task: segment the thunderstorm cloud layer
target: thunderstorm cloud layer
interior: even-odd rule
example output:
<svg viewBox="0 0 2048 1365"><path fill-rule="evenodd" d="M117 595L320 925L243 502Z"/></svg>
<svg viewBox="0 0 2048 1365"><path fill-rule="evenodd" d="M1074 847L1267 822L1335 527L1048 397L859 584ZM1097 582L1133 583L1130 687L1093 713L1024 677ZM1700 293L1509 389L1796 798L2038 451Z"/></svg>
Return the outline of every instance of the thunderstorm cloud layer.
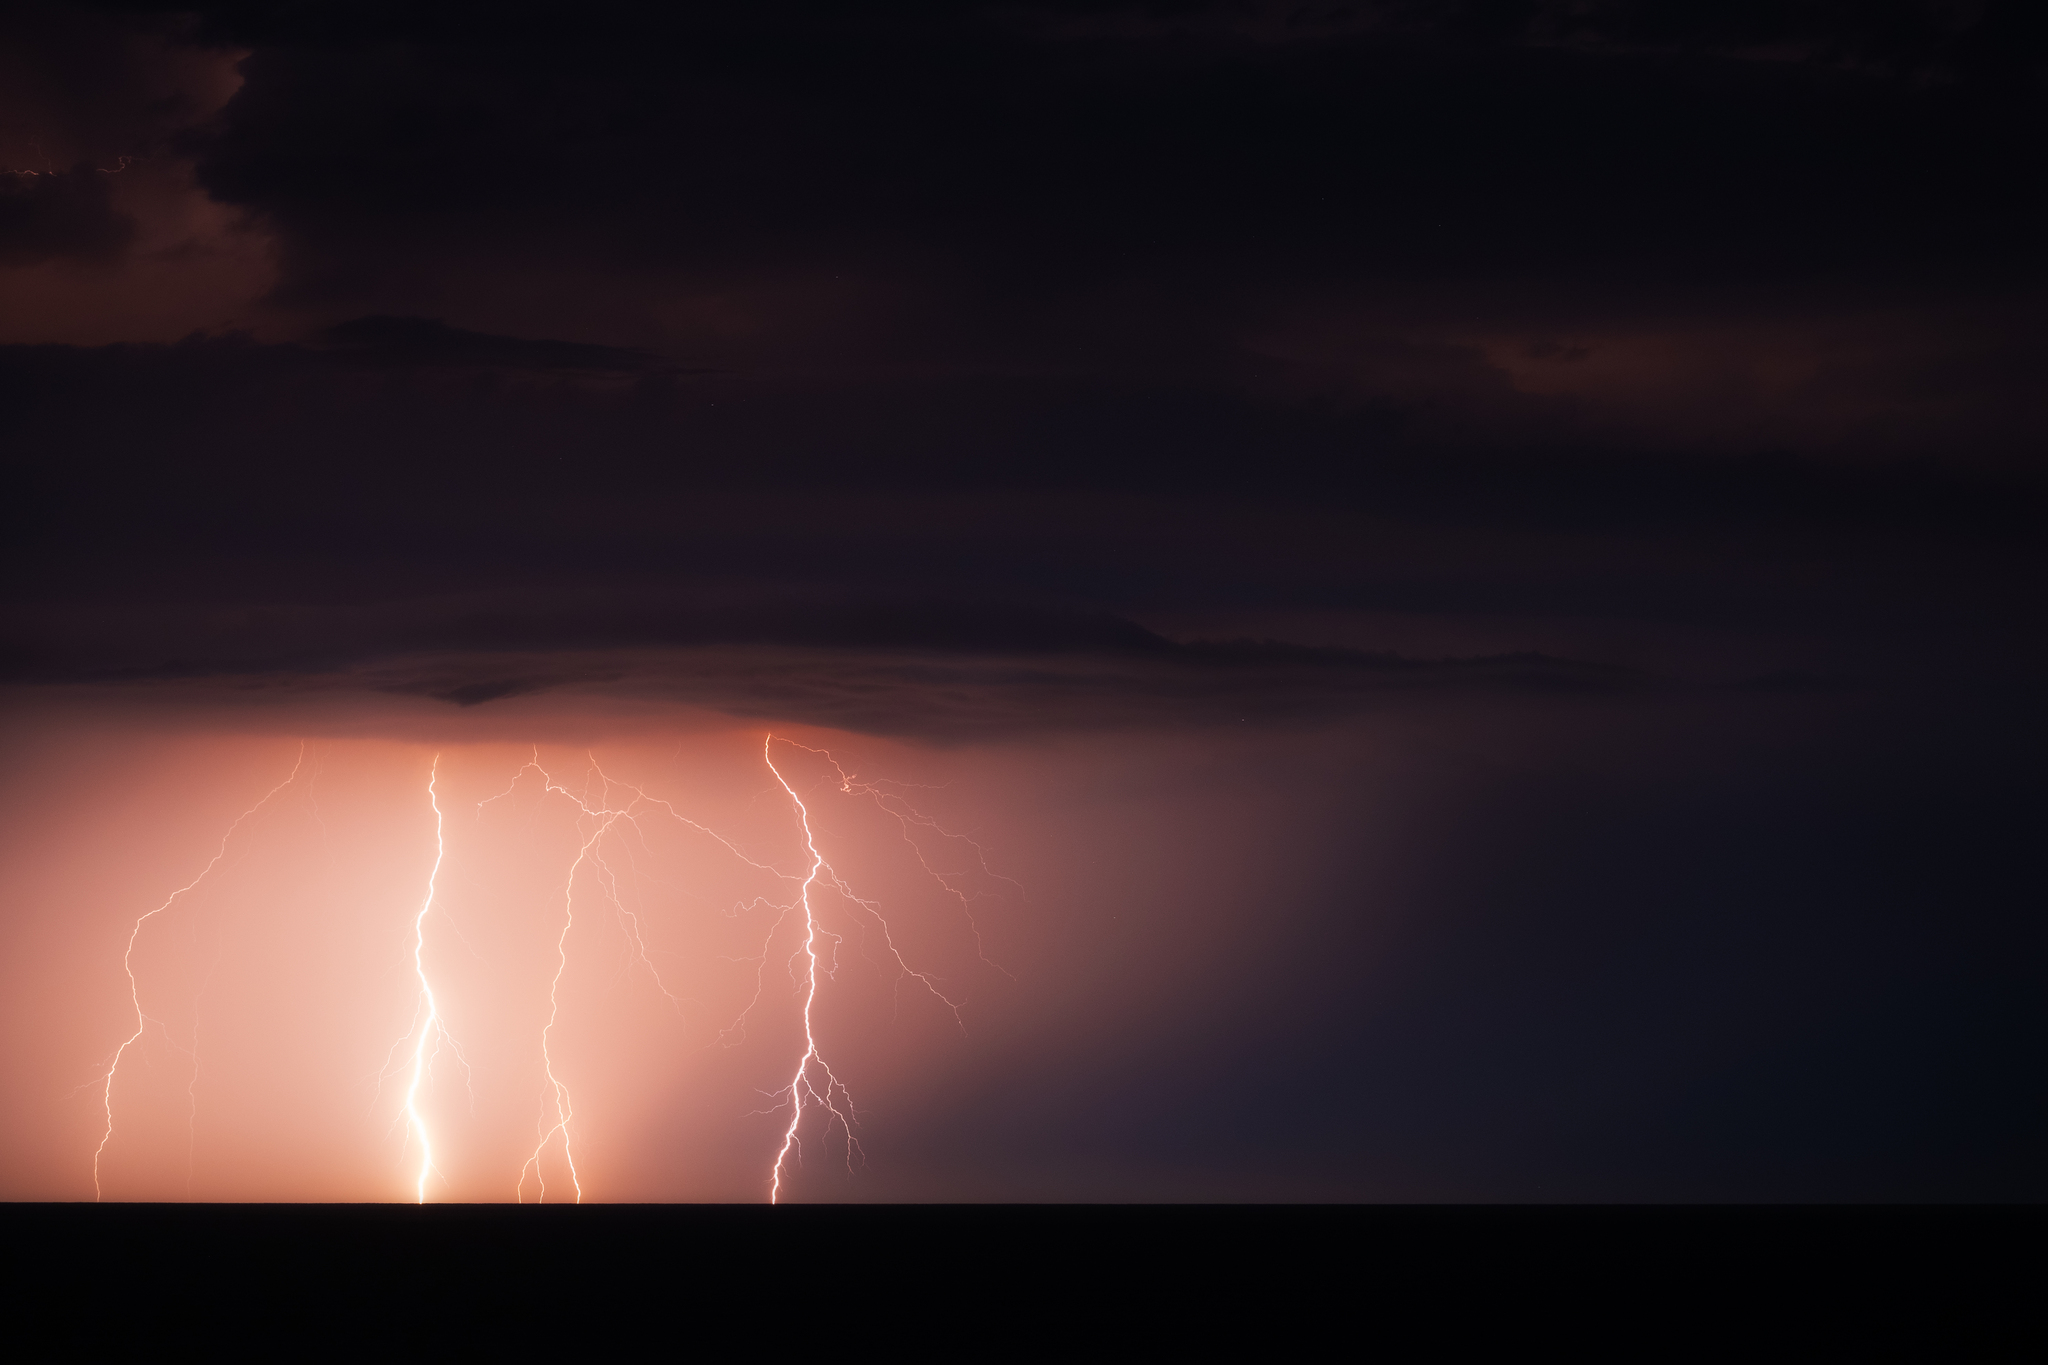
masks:
<svg viewBox="0 0 2048 1365"><path fill-rule="evenodd" d="M299 775L226 844L217 886L137 940L171 1028L141 1034L129 1194L410 1198L407 1127L355 1088L412 1016L413 948L449 981L479 1117L421 1082L473 1170L499 1172L534 1115L532 981L548 970L573 865L566 1050L599 1198L760 1198L779 1129L756 1113L806 1053L786 1016L738 1053L718 1042L764 926L722 916L810 866L791 799L818 789L822 856L964 983L958 1017L896 995L878 938L826 975L820 1045L860 1100L862 1162L808 1161L800 1198L2039 1198L2048 1116L2039 872L2044 494L2048 35L2036 6L1260 3L531 8L223 4L30 3L0 19L0 692L8 1005L0 1058L25 1118L0 1144L14 1197L90 1198L98 1082L132 1025L121 943L288 769ZM818 771L781 787L760 760L771 732L929 802L991 858L989 969L964 948L903 848ZM744 888L667 836L575 863L621 780L730 834L776 885ZM319 1059L320 1089L261 1047L263 1009ZM430 776L458 811L432 898ZM820 924L879 934L843 896Z"/></svg>

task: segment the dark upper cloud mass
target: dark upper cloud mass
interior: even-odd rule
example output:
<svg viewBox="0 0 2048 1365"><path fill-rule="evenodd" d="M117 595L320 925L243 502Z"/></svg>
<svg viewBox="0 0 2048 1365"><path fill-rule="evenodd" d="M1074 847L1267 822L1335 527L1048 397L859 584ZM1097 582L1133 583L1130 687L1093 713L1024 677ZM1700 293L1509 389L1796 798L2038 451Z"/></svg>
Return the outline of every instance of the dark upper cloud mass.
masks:
<svg viewBox="0 0 2048 1365"><path fill-rule="evenodd" d="M492 70L479 73L445 19L400 25L370 57L358 43L289 42L245 65L251 120L233 120L201 161L201 177L218 197L270 213L287 230L288 288L316 298L376 297L422 260L455 267L491 223L489 252L523 245L594 270L814 270L877 276L925 326L973 326L945 306L963 290L974 313L1023 312L979 344L1013 356L1067 343L1031 329L1030 302L1112 307L1117 290L1199 309L1214 328L1257 293L1451 278L1626 290L1655 278L1692 289L1983 267L2027 257L2040 220L2031 181L2041 153L2028 131L2038 90L2029 77L1924 88L1896 76L1647 48L1621 52L1431 32L1346 33L1274 45L1250 33L1061 23L1062 14L882 11L861 20L799 10L641 33L634 18L595 23L582 43L549 18L496 24ZM402 258L365 251L388 232L404 238ZM939 336L898 342L926 352Z"/></svg>
<svg viewBox="0 0 2048 1365"><path fill-rule="evenodd" d="M360 364L379 367L462 367L489 371L615 374L633 375L655 368L655 358L644 352L622 348L546 340L529 340L491 335L455 328L434 319L395 317L364 317L326 327L318 339L335 354Z"/></svg>
<svg viewBox="0 0 2048 1365"><path fill-rule="evenodd" d="M1243 755L1372 730L1407 766L1390 960L1372 995L1322 974L1277 1001L1248 985L1205 1032L1124 1062L1220 1116L1207 1137L1138 1101L1103 1151L1291 1152L1322 1194L1396 1189L1348 1172L1344 1133L1274 1131L1284 1092L1338 1059L1417 1117L1337 1104L1331 1124L1380 1134L1450 1197L2038 1197L2041 1109L2039 885L2014 831L2037 826L2048 424L2048 41L2039 6L2019 3L1148 3L697 6L315 3L40 5L0 19L0 563L0 692L18 698L366 699L466 722L554 702L688 707L953 746L1120 742ZM1355 777L1271 757L1243 783L1301 803L1304 939L1363 943L1367 914L1345 861L1369 821ZM1876 1055L1924 1035L1948 1063L1911 1076ZM1280 1066L1219 1039L1317 1035ZM1446 1175L1456 1133L1509 1134Z"/></svg>
<svg viewBox="0 0 2048 1365"><path fill-rule="evenodd" d="M63 258L91 261L118 255L134 235L134 222L112 206L109 183L90 165L80 165L66 172L15 173L0 181L0 265L28 265Z"/></svg>
<svg viewBox="0 0 2048 1365"><path fill-rule="evenodd" d="M1684 457L1549 444L1510 450L1432 435L1397 405L1318 405L1166 382L1109 388L1093 377L1025 376L795 380L659 369L637 349L493 336L417 319L368 318L327 327L304 345L218 337L165 346L0 348L0 420L21 460L9 520L8 675L25 682L345 674L432 656L437 684L419 691L480 702L511 659L640 651L799 650L812 666L954 656L999 692L989 659L1059 657L1070 700L992 709L994 730L1087 724L1081 691L1122 724L1174 673L1226 713L1343 710L1342 697L1512 675L1528 685L1737 686L1768 676L1847 678L1890 685L1996 667L2001 687L2034 677L2039 488L2025 471L1794 456ZM908 692L866 714L888 733L959 732L958 715ZM762 696L715 694L750 713L770 705ZM1161 725L1192 712L1169 706L1148 713ZM616 660L563 675L617 674ZM457 676L464 655L488 676Z"/></svg>
<svg viewBox="0 0 2048 1365"><path fill-rule="evenodd" d="M2042 141L2048 43L2025 5L902 5L861 7L58 5L25 10L6 41L8 156L58 147L75 167L0 184L0 288L23 288L25 342L0 349L0 425L9 463L5 672L19 682L349 679L473 707L598 677L759 714L782 705L903 735L1330 715L1429 688L1626 686L1678 693L1789 684L2011 691L2037 679L2044 389ZM154 291L230 239L271 274L182 340L96 296L106 345L35 344L36 309L60 336L67 289L148 265ZM162 222L199 213L217 226L168 248ZM935 705L932 668L975 705ZM778 667L842 682L778 689ZM132 156L169 178L123 181Z"/></svg>

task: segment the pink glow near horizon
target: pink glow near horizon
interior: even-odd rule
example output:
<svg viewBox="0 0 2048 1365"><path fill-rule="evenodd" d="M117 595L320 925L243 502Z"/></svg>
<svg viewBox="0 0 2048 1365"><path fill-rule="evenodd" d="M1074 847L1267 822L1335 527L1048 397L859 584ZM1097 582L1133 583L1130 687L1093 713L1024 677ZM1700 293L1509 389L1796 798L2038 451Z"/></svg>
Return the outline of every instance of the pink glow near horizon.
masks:
<svg viewBox="0 0 2048 1365"><path fill-rule="evenodd" d="M137 917L129 933L122 961L136 1020L135 1030L117 1048L108 1063L102 1082L102 1096L106 1125L93 1155L93 1179L96 1201L103 1195L100 1175L101 1160L114 1131L112 1089L121 1061L132 1046L141 1039L151 1021L143 1008L133 964L135 946L145 924L168 910L177 900L197 887L225 856L230 839L240 826L296 779L304 758L304 747L301 743L298 756L289 775L239 816L223 835L213 855L193 879L170 893L161 904Z"/></svg>
<svg viewBox="0 0 2048 1365"><path fill-rule="evenodd" d="M790 1114L766 1174L765 1192L771 1203L786 1199L791 1161L801 1159L801 1128L813 1103L845 1137L849 1174L859 1151L849 1090L821 1056L817 1011L824 982L837 979L845 933L824 927L817 895L836 896L864 935L878 933L882 951L870 959L944 1004L955 1026L964 1030L959 989L948 991L930 964L914 965L875 897L863 895L827 861L801 786L869 805L892 819L912 857L904 871L939 887L973 937L972 960L992 968L969 903L968 878L998 882L979 843L944 827L887 785L855 779L827 750L764 734L758 753L796 817L803 866L794 872L761 842L767 828L732 837L682 813L674 801L610 774L589 754L580 791L557 779L536 748L499 791L474 802L474 820L451 832L441 752L426 765L425 804L432 813L431 857L409 921L408 964L415 988L411 1023L391 1050L408 1052L399 1124L417 1161L407 1182L412 1200L423 1203L449 1187L451 1172L435 1130L435 1064L445 1045L461 1065L472 1113L478 1101L469 1061L453 1030L437 974L448 970L446 933L463 934L442 904L447 874L470 891L495 874L489 860L479 864L475 845L486 814L499 809L526 822L511 848L523 855L541 842L546 810L563 803L575 829L574 854L557 885L559 897L545 1015L537 1040L542 1089L536 1140L506 1192L515 1200L547 1199L549 1166L564 1170L577 1203L587 1193L577 1154L578 1112L571 1098L572 1063L560 1053L567 980L572 971L592 968L589 915L609 911L626 974L642 973L679 1015L685 1002L663 979L652 953L642 910L629 903L628 880L667 877L675 849L649 842L657 827L689 840L689 856L729 858L733 876L753 881L753 894L737 896L723 914L726 920L769 919L754 952L724 959L753 967L752 998L717 1027L714 1041L731 1050L745 1045L747 1023L768 1013L770 964L786 925L801 911L801 939L783 963L799 1001L800 1055L788 1082L768 1095ZM123 959L136 1024L108 1061L99 1083L105 1126L92 1156L95 1197L105 1197L100 1168L111 1147L120 1149L117 1084L134 1071L131 1054L155 1021L145 1006L147 970L138 974L137 951L229 858L261 851L248 823L290 788L318 780L302 742L289 774L235 818L198 874L132 922ZM166 1043L189 1062L192 1133L187 1133L188 1165L200 1107L200 1015L193 1013L189 1047L160 1024ZM819 778L795 782L774 757L778 744L823 761ZM331 863L338 855L312 785L302 792ZM529 774L539 777L539 792L524 807L513 801ZM930 852L939 847L955 849L958 867L934 865ZM516 1049L505 1038L493 1037L487 1051L500 1059ZM474 1047L484 1041L475 1020L462 1029ZM479 1173L464 1172L463 1188L473 1188ZM747 809L743 815L760 824L766 813ZM795 893L761 890L763 880ZM588 1061L588 1039L574 1055ZM678 881L665 890L690 895Z"/></svg>

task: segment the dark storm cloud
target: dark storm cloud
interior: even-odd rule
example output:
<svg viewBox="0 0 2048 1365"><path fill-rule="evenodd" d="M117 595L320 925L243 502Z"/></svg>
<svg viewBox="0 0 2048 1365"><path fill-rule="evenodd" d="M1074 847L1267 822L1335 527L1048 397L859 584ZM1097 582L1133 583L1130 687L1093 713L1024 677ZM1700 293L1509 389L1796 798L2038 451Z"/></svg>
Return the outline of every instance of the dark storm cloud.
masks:
<svg viewBox="0 0 2048 1365"><path fill-rule="evenodd" d="M575 593L560 590L339 606L293 604L246 610L141 610L95 622L73 609L16 622L20 638L42 641L16 656L25 675L39 680L324 671L425 651L495 654L764 645L853 652L882 649L975 654L1000 653L1129 656L1172 654L1179 646L1117 618L971 602L878 602L844 594L810 601L752 593L723 603L706 600L647 601L645 592Z"/></svg>
<svg viewBox="0 0 2048 1365"><path fill-rule="evenodd" d="M563 688L888 735L953 742L1035 732L1327 721L1413 695L1625 694L1656 685L1631 669L1536 654L1437 659L1249 640L1176 642L1114 617L988 602L895 600L871 593L804 602L773 596L726 604L625 604L620 594L576 600L527 596L387 603L375 607L163 608L103 613L71 603L59 612L13 613L0 681L44 685L99 684L225 699L346 692L420 695L466 707Z"/></svg>
<svg viewBox="0 0 2048 1365"><path fill-rule="evenodd" d="M1606 51L1710 53L1740 60L1837 66L1920 79L2034 75L2039 70L2044 27L2034 7L2009 4L1953 4L1938 0L1856 4L1854 0L1791 0L1730 4L1660 3L1656 0L1456 0L1426 5L1411 0L1366 0L1337 4L1283 3L1194 6L1164 4L1091 7L1065 15L1065 27L1077 32L1227 33L1268 42L1313 40L1337 33L1406 33L1448 35L1489 42L1581 46Z"/></svg>
<svg viewBox="0 0 2048 1365"><path fill-rule="evenodd" d="M329 347L267 346L233 338L154 347L0 349L0 421L16 446L40 452L11 511L7 675L18 683L233 680L406 692L465 704L597 681L646 696L930 738L1019 730L1325 717L1426 693L1625 691L1782 675L1856 683L1959 666L1954 632L1968 623L1979 653L2033 621L2040 493L2024 482L1787 460L1687 463L1416 449L1380 414L1300 413L1186 393L1123 395L987 380L964 394L917 385L807 406L721 378L585 382L637 356L372 319L341 337L426 339L443 348L366 368ZM1385 611L1419 619L1564 617L1719 638L1759 631L1779 643L1696 676L1506 638L1421 650L1200 643L1200 627L1171 638L1134 620L1224 603L1252 613ZM2014 680L2036 674L2040 660L2003 644Z"/></svg>
<svg viewBox="0 0 2048 1365"><path fill-rule="evenodd" d="M249 555L273 559L280 586L303 563L361 548L427 575L414 589L460 580L466 562L497 574L521 558L570 578L617 571L853 582L945 571L958 584L1007 577L1027 588L1033 563L1090 557L1090 544L1129 543L1142 558L1187 522L1186 501L1213 503L1218 516L1162 569L1168 581L1237 578L1257 594L1342 591L1332 573L1411 569L1492 578L1509 568L1533 606L1545 583L1586 575L1550 550L1591 537L1658 537L1664 549L1628 561L1633 575L1658 574L1696 534L1767 551L1776 536L1890 538L1902 552L1923 536L2024 541L2039 504L2028 480L1910 465L1848 466L1781 456L1747 460L1650 460L1569 448L1447 450L1413 438L1409 414L1392 405L1304 407L1182 384L1116 388L1030 376L795 389L734 376L646 376L623 389L580 383L581 372L636 361L557 342L459 336L429 364L358 367L335 350L217 338L172 346L0 347L0 420L23 461L13 549L20 574L85 587L126 571L123 543L152 555L164 586ZM1495 565L1467 561L1460 534L1484 535ZM750 497L744 523L716 500ZM1317 539L1275 542L1321 519Z"/></svg>
<svg viewBox="0 0 2048 1365"><path fill-rule="evenodd" d="M59 173L74 162L110 169L125 161L172 154L178 136L205 116L201 87L208 82L206 45L184 41L194 36L190 13L140 14L130 10L24 0L10 6L0 33L0 165Z"/></svg>
<svg viewBox="0 0 2048 1365"><path fill-rule="evenodd" d="M223 97L220 62L202 46L183 42L190 25L184 16L140 17L28 0L0 19L0 272L58 260L106 265L125 254L137 238L137 221L115 198L123 188L148 196L134 185L159 164L177 159L179 136L204 121L207 109Z"/></svg>
<svg viewBox="0 0 2048 1365"><path fill-rule="evenodd" d="M797 7L692 19L603 10L476 23L413 12L268 20L236 108L202 162L205 181L222 199L264 210L285 227L300 289L361 290L406 261L372 256L395 245L437 259L465 249L464 225L490 223L493 249L731 267L800 255L911 272L963 270L991 294L1170 280L1219 284L1434 273L1611 277L1647 267L1695 274L1922 265L1958 249L2010 259L2040 223L2029 176L2042 156L2028 129L2034 91L1928 88L1801 61L1739 61L1713 54L1746 31L1753 47L1798 38L1817 51L1831 25L1813 12L1772 23L1667 25L1624 7L1585 30L1641 38L1596 49L1504 39L1479 22L1319 29L1279 45L1234 37L1231 25L1148 28L1146 11L936 11L907 7L845 15ZM2023 52L2027 26L1997 6L1975 51ZM1840 51L1912 44L1847 19ZM1683 41L1691 30L1730 36L1720 44Z"/></svg>
<svg viewBox="0 0 2048 1365"><path fill-rule="evenodd" d="M636 375L659 367L659 359L641 350L548 340L530 340L492 335L453 327L434 319L377 316L357 319L332 326L321 332L320 341L334 354L355 363L379 367L455 367L498 370Z"/></svg>
<svg viewBox="0 0 2048 1365"><path fill-rule="evenodd" d="M285 268L275 301L309 310L297 345L198 336L179 346L17 347L0 356L0 418L16 460L7 549L17 677L353 668L418 655L763 647L972 657L1136 648L1082 637L1118 622L1197 673L1191 639L1287 636L1303 615L1438 623L1403 659L1580 658L1659 671L1676 638L1694 674L1831 676L1959 657L1962 620L2007 643L2031 629L2041 364L2036 42L2017 9L1749 7L1734 15L1630 6L762 8L742 12L210 6L177 32L248 51L233 101L183 139L209 192L273 233ZM545 669L422 685L469 702ZM59 11L64 35L130 20ZM1358 626L1333 637L1364 659L1382 651ZM170 21L139 20L161 62ZM1302 661L1263 660L1284 693Z"/></svg>
<svg viewBox="0 0 2048 1365"><path fill-rule="evenodd" d="M2023 460L2048 431L2038 389L2042 150L2041 34L2023 6L1322 5L757 8L744 11L337 6L207 8L196 32L249 49L242 88L218 121L189 138L206 189L274 232L284 273L274 298L325 325L363 315L438 319L457 331L575 339L784 385L798 406L886 377L1042 375L1094 381L1107 424L1150 391L1252 395L1274 406L1369 408L1443 444Z"/></svg>
<svg viewBox="0 0 2048 1365"><path fill-rule="evenodd" d="M66 172L0 175L0 267L30 265L61 258L100 262L120 254L135 234L135 222L113 206L108 176L87 163Z"/></svg>

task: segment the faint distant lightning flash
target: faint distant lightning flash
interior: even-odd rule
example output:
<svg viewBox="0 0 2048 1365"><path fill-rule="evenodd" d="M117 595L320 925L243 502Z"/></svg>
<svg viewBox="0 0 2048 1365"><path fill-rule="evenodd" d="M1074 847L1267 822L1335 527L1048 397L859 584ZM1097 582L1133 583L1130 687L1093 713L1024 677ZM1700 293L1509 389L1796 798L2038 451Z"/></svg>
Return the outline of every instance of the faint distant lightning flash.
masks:
<svg viewBox="0 0 2048 1365"><path fill-rule="evenodd" d="M163 902L134 921L124 954L123 967L129 981L136 1022L135 1031L117 1048L102 1079L105 1126L101 1140L94 1154L93 1170L96 1202L102 1198L101 1161L113 1133L112 1089L121 1061L129 1049L142 1038L150 1022L155 1022L144 1012L132 958L144 924L168 910L181 897L199 885L221 861L236 830L281 791L294 782L303 763L306 748L302 742L290 774L238 817L223 835L215 854L192 880L171 893Z"/></svg>
<svg viewBox="0 0 2048 1365"><path fill-rule="evenodd" d="M433 905L439 872L445 855L444 816L438 804L437 782L439 754L435 755L430 771L428 795L436 817L436 856L429 876L425 897L414 919L413 963L426 1013L424 1020L415 1019L418 1036L414 1044L411 1074L404 1105L409 1133L416 1137L422 1153L416 1181L416 1203L425 1203L427 1179L434 1170L433 1151L427 1125L417 1106L418 1095L430 1058L428 1042L433 1039L435 1055L446 1035L432 987L423 965L424 923Z"/></svg>
<svg viewBox="0 0 2048 1365"><path fill-rule="evenodd" d="M716 839L737 855L739 850L704 826L682 816L669 805L629 783L615 783L634 793L633 799L617 809L609 805L614 780L592 761L589 771L595 773L603 791L596 806L556 781L539 760L537 751L504 791L477 804L479 809L510 794L527 769L540 773L546 795L561 795L575 806L580 820L592 819L564 881L562 925L557 937L557 965L549 985L549 1016L541 1035L541 1055L552 1122L544 1114L535 1147L522 1168L514 1194L523 1203L529 1172L534 1182L538 1201L545 1202L547 1192L542 1160L558 1138L578 1204L582 1200L583 1190L573 1151L571 1124L575 1112L568 1085L557 1073L550 1043L560 1018L560 989L568 964L568 938L575 925L575 889L578 873L588 862L596 871L608 900L627 922L635 960L646 967L665 997L676 1002L648 957L637 918L618 896L618 877L603 855L602 841L621 821L637 830L636 812L644 805L660 807L676 820Z"/></svg>
<svg viewBox="0 0 2048 1365"><path fill-rule="evenodd" d="M577 1204L582 1201L583 1190L575 1161L569 1125L575 1112L567 1085L556 1073L550 1043L560 1016L559 988L568 963L567 939L574 926L574 888L577 871L590 859L610 878L610 872L598 850L602 839L620 817L631 818L626 812L607 809L592 810L587 803L558 786L544 768L539 767L537 757L527 765L540 771L549 793L559 792L575 802L581 815L598 817L598 824L581 845L564 883L562 927L557 939L557 965L549 988L549 1018L540 1035L543 1069L554 1111L554 1122L544 1125L533 1151L521 1169L516 1195L523 1203L528 1171L533 1173L539 1203L546 1200L546 1185L541 1163L547 1149L558 1136ZM605 779L607 800L610 780Z"/></svg>

